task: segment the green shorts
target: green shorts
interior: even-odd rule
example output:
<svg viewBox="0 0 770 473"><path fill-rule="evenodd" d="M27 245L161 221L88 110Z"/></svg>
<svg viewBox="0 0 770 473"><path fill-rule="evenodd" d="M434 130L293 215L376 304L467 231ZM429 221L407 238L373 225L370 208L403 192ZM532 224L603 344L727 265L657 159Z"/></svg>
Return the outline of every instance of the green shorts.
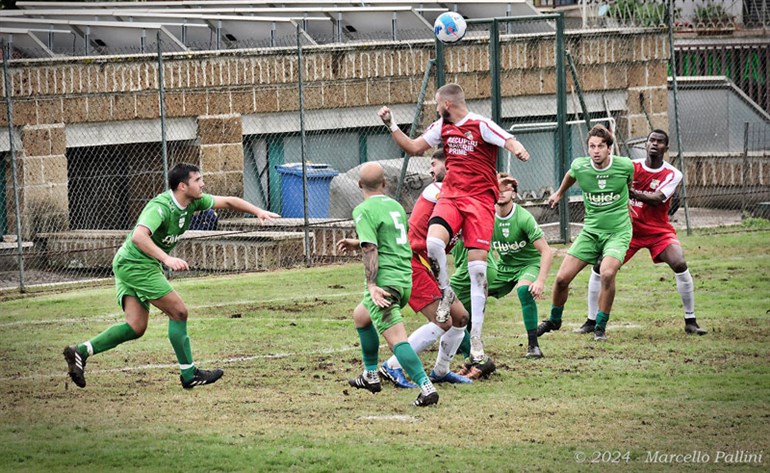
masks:
<svg viewBox="0 0 770 473"><path fill-rule="evenodd" d="M623 262L631 240L632 234L630 227L628 230L615 233L603 233L599 234L590 232L583 229L569 249L567 253L577 258L590 264L595 264L598 260L600 256L610 256L622 262Z"/></svg>
<svg viewBox="0 0 770 473"><path fill-rule="evenodd" d="M501 265L498 268L498 274L496 280L489 284L488 293L490 297L494 297L499 299L505 296L511 292L521 280L535 281L539 274L540 269L539 264L513 268L509 268Z"/></svg>
<svg viewBox="0 0 770 473"><path fill-rule="evenodd" d="M160 264L141 264L115 261L113 264L113 271L115 275L116 289L116 297L118 305L123 309L123 301L124 297L129 296L136 298L148 311L150 306L148 301L160 299L174 290L173 289L163 273L162 268Z"/></svg>
<svg viewBox="0 0 770 473"><path fill-rule="evenodd" d="M381 334L389 328L403 321L401 310L407 303L409 299L411 291L411 287L394 288L389 286L382 288L391 295L387 299L391 304L386 308L378 307L372 300L368 287L364 293L364 298L362 303L368 311L371 319L378 333Z"/></svg>

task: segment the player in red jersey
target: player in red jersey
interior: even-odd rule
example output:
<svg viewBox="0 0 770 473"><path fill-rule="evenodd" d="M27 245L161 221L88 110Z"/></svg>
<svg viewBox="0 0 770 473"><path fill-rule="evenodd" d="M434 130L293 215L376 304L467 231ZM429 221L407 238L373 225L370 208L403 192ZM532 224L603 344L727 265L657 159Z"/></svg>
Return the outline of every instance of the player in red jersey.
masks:
<svg viewBox="0 0 770 473"><path fill-rule="evenodd" d="M675 274L677 288L682 300L684 311L685 332L689 334L705 335L707 331L699 327L695 317L694 304L694 283L683 254L683 250L668 216L672 196L682 179L682 173L664 160L664 155L668 149L669 137L665 131L656 129L649 134L645 147L648 156L644 159L634 160L634 174L633 185L629 192L632 214L633 236L624 260L624 264L628 261L642 248L648 248L654 263L666 262ZM596 265L589 280L588 299L588 319L575 333L592 333L597 311L600 280Z"/></svg>
<svg viewBox="0 0 770 473"><path fill-rule="evenodd" d="M468 314L460 300L455 300L450 307L450 319L442 323L436 321L436 312L441 296L441 292L428 264L426 241L428 229L428 223L439 196L446 173L444 152L438 149L431 158L431 175L435 181L425 188L415 204L408 222L408 238L413 252L412 261L412 291L408 303L415 312L420 312L429 320L410 334L408 340L415 352L419 353L424 351L434 344L437 339L441 339L435 365L430 374L430 379L435 383L445 382L466 384L472 382L468 378L451 372L449 368L450 363L463 339L468 318ZM380 371L381 375L392 382L396 387L416 389L417 385L407 380L396 357L392 357L381 364Z"/></svg>
<svg viewBox="0 0 770 473"><path fill-rule="evenodd" d="M443 184L441 196L430 219L426 244L429 261L443 295L437 310L437 321L448 321L451 304L455 298L450 286L447 269L446 248L452 237L462 230L465 245L468 250L468 269L471 279L471 356L474 362L482 362L485 356L480 336L483 323L486 298L486 263L494 226L494 208L499 192L497 176L497 148L505 148L523 161L529 160L529 153L519 141L492 121L469 111L466 104L463 90L458 84L446 84L437 90L435 97L439 119L431 124L419 138L412 139L399 130L388 107L382 107L377 114L391 131L394 140L406 153L419 156L430 148L441 144L446 155L447 176Z"/></svg>

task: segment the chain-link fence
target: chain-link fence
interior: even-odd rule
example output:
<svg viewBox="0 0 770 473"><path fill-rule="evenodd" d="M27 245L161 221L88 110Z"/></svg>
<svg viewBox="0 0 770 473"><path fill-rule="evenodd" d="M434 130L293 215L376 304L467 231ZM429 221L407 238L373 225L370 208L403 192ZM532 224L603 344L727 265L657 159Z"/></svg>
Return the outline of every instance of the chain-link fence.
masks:
<svg viewBox="0 0 770 473"><path fill-rule="evenodd" d="M644 158L643 142L651 129L662 128L671 134L670 159L687 174L672 218L677 226L694 228L739 223L746 216L768 217L768 110L727 75L690 78L677 74L677 88L667 74L681 69L682 48L672 56L666 28L583 30L557 35L561 15L542 17L469 22L469 32L459 45L440 47L422 31L404 42L405 29L397 30L399 37L371 41L347 31L344 44L309 45L301 29L277 48L254 51L230 51L190 58L174 54L133 56L45 67L12 58L6 62L4 93L13 115L0 140L4 177L0 191L0 228L5 237L0 255L0 283L3 288L110 276L112 258L148 200L165 189L164 171L178 162L192 162L202 167L208 193L240 196L258 206L282 214L282 218L263 226L256 219L224 211L199 215L174 252L192 265L192 273L256 271L341 260L334 242L355 234L350 211L363 199L357 185L358 165L375 159L385 166L389 193L397 197L408 211L430 179L428 157L404 156L376 114L380 106L389 105L401 130L416 137L436 118L434 95L438 85L455 81L464 87L470 110L490 117L515 134L533 156L526 164L501 152L498 166L520 179L519 200L536 216L552 242L576 235L583 217L580 190L575 186L561 209L549 209L545 203L575 157L584 156L588 127L602 122L616 133L616 154ZM679 134L674 119L675 103L679 119Z"/></svg>

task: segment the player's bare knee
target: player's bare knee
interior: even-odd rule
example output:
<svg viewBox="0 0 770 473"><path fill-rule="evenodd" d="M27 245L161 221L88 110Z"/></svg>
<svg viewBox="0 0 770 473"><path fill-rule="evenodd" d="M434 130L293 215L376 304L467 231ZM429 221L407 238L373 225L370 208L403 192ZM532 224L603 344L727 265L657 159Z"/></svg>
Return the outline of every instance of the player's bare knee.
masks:
<svg viewBox="0 0 770 473"><path fill-rule="evenodd" d="M188 317L188 311L185 305L181 303L181 305L173 307L174 308L169 309L168 314L169 318L176 321L187 321Z"/></svg>
<svg viewBox="0 0 770 473"><path fill-rule="evenodd" d="M679 274L684 272L688 270L688 266L684 260L680 261L673 262L669 265L675 273Z"/></svg>
<svg viewBox="0 0 770 473"><path fill-rule="evenodd" d="M571 282L571 279L566 276L558 274L557 275L554 285L554 289L557 290L563 291L568 289Z"/></svg>

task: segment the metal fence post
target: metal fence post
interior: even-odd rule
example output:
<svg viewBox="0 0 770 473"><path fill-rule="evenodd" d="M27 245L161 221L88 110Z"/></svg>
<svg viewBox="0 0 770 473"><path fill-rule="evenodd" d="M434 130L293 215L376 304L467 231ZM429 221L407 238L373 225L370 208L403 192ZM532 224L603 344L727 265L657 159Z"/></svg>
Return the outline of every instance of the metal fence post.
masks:
<svg viewBox="0 0 770 473"><path fill-rule="evenodd" d="M564 17L562 12L556 19L556 73L557 107L556 157L557 161L557 189L570 166L569 157L567 150L568 142L566 118L567 106L566 76L565 59L566 51L564 37ZM559 206L560 238L565 243L569 243L570 239L569 208L569 195L564 195Z"/></svg>
<svg viewBox="0 0 770 473"><path fill-rule="evenodd" d="M686 167L681 144L680 123L678 111L677 80L676 58L675 53L673 36L674 0L669 0L668 7L668 33L671 61L671 68L673 92L675 127L677 139L677 148L680 164L680 170L683 176L681 186L681 200L685 211L686 231L688 236L692 234L692 230L689 217L689 208L687 200L686 185L687 178L686 173Z"/></svg>
<svg viewBox="0 0 770 473"><path fill-rule="evenodd" d="M309 216L308 193L307 170L306 147L306 136L304 118L304 98L303 75L303 64L301 38L301 26L297 24L297 31L298 69L298 88L299 100L300 132L301 138L300 142L302 169L303 189L304 231L305 263L308 268L312 265L309 229Z"/></svg>
<svg viewBox="0 0 770 473"><path fill-rule="evenodd" d="M6 94L7 114L9 138L9 152L11 161L14 202L15 221L17 242L17 261L19 269L19 290L21 294L26 292L24 280L23 240L22 238L17 175L16 156L14 144L13 129L13 116L11 94L11 87L8 69L8 62L10 58L10 45L3 40L2 46L3 50L3 71Z"/></svg>
<svg viewBox="0 0 770 473"><path fill-rule="evenodd" d="M741 200L741 217L746 218L746 209L748 193L748 182L749 180L748 163L749 135L750 123L745 121L744 126L744 147L743 151L742 176L743 197Z"/></svg>
<svg viewBox="0 0 770 473"><path fill-rule="evenodd" d="M165 103L164 70L162 54L161 37L160 31L158 31L157 36L158 72L159 70L159 105L161 129L161 150L163 169L164 190L169 191L168 178L168 162L166 126Z"/></svg>

